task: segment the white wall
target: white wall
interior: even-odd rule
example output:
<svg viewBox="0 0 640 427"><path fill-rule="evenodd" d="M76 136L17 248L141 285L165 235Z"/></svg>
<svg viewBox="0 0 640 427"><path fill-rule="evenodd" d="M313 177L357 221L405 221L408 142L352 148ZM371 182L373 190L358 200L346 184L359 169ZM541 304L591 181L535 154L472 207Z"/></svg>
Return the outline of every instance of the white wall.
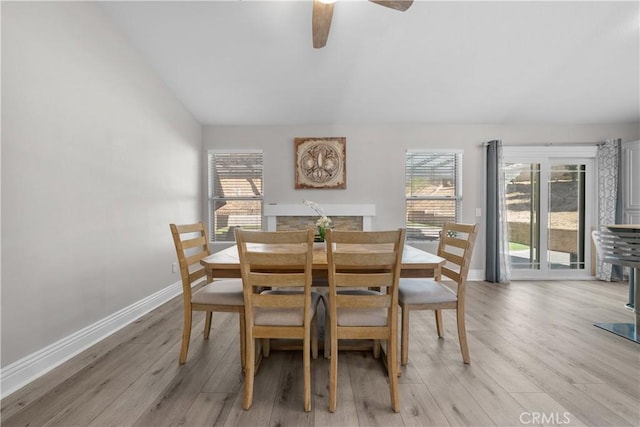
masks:
<svg viewBox="0 0 640 427"><path fill-rule="evenodd" d="M638 139L640 131L638 123L626 124L577 125L437 125L351 126L338 125L328 126L280 126L276 127L204 126L204 149L260 148L264 150L264 191L265 203L301 203L303 199L310 199L318 203L371 203L376 205L377 214L372 223L372 229L396 228L404 225L404 154L407 149L436 148L463 149L463 196L461 221L480 223L481 233L474 252L471 270L484 270L484 217L476 217L476 208L480 208L484 216L484 152L481 143L494 139L500 139L506 144L517 144L551 142L561 143L597 142L608 138L619 137L626 141ZM298 137L325 137L346 136L347 166L347 188L343 190L295 190L293 138ZM206 199L204 199L202 218L206 218ZM424 245L425 249L434 250L434 246Z"/></svg>
<svg viewBox="0 0 640 427"><path fill-rule="evenodd" d="M2 304L1 308L2 368L178 281L179 275L170 273L175 256L168 223L200 220L201 207L201 178L202 128L107 19L96 2L2 2Z"/></svg>

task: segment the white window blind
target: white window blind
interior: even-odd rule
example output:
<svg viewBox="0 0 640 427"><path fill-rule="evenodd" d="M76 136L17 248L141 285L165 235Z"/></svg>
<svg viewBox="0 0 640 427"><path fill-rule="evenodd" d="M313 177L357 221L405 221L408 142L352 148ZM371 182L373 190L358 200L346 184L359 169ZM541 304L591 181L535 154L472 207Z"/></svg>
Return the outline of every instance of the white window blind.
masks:
<svg viewBox="0 0 640 427"><path fill-rule="evenodd" d="M458 221L459 215L459 206L461 199L461 151L407 151L405 163L406 201L406 224L408 240L437 240L443 224L448 221Z"/></svg>
<svg viewBox="0 0 640 427"><path fill-rule="evenodd" d="M239 227L258 230L262 230L263 190L263 155L261 151L241 152L226 152L210 151L208 158L209 205L209 219L210 241L219 242L235 241L234 228Z"/></svg>

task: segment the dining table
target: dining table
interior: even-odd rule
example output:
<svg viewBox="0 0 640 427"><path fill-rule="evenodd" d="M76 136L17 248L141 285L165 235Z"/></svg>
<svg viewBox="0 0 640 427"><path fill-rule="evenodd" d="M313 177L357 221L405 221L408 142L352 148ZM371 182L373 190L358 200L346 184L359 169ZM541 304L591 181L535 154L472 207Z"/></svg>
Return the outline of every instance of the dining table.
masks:
<svg viewBox="0 0 640 427"><path fill-rule="evenodd" d="M432 277L439 281L441 277L441 268L445 263L445 259L436 255L407 244L403 249L401 272L401 277ZM233 245L223 250L214 253L204 258L200 262L206 271L208 283L218 278L241 278L240 264L237 246ZM313 261L313 273L314 283L326 283L328 271L327 253L323 242L318 242L322 244L314 244Z"/></svg>
<svg viewBox="0 0 640 427"><path fill-rule="evenodd" d="M629 267L629 288L628 292L629 298L626 308L630 309L633 313L633 322L612 323L608 322L595 322L595 326L640 344L640 291L638 283L638 271L640 267L640 224L609 224L602 227L607 231L601 230L599 240L602 262Z"/></svg>
<svg viewBox="0 0 640 427"><path fill-rule="evenodd" d="M401 277L417 278L415 277L432 277L437 280L441 280L441 269L447 260L441 257L410 245L404 244L401 271ZM240 265L237 244L214 253L202 259L199 263L206 269L207 282L211 283L214 279L241 278ZM314 286L328 286L328 263L325 242L314 242L312 274ZM372 348L371 345L351 342L340 343L340 350L366 350ZM275 342L267 345L274 349L295 350L300 349L300 343ZM350 245L351 250L360 250L367 251L366 247L359 248L355 245ZM374 343L373 348L376 353L380 346ZM383 352L383 361L386 366L386 358ZM321 336L319 342L322 347L323 341ZM401 370L397 374L401 376ZM269 249L273 251L273 246Z"/></svg>

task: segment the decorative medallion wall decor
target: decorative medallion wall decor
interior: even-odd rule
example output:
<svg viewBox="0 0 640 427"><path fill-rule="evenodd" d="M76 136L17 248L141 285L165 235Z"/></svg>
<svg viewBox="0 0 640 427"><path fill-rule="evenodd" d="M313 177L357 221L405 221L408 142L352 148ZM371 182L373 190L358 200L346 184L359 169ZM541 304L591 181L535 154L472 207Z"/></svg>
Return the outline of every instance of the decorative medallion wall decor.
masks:
<svg viewBox="0 0 640 427"><path fill-rule="evenodd" d="M295 156L295 174L296 178L295 189L346 189L346 137L325 137L323 138L295 138L294 142Z"/></svg>

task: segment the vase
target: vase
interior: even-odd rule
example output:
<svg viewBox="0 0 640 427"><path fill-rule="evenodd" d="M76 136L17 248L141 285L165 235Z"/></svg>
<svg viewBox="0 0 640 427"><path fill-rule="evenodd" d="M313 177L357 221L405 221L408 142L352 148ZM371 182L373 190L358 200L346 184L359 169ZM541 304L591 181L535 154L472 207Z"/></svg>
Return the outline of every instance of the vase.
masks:
<svg viewBox="0 0 640 427"><path fill-rule="evenodd" d="M314 250L326 250L326 242L324 241L315 241L314 240L313 245Z"/></svg>

